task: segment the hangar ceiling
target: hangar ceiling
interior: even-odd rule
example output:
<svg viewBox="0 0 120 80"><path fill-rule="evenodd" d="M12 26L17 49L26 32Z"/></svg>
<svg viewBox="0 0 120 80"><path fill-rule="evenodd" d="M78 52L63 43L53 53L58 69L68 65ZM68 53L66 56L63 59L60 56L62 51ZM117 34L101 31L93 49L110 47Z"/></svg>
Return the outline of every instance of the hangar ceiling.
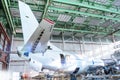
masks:
<svg viewBox="0 0 120 80"><path fill-rule="evenodd" d="M71 35L79 37L84 36L89 37L93 37L97 38L99 37L101 38L111 36L111 35L115 37L120 37L120 0L20 0L23 1L29 5L31 5L30 6L36 17L39 22L43 18L48 18L56 22L53 32L53 35L60 35L62 31L63 33L64 31L64 35ZM21 37L22 35L20 18L18 4L18 0L2 0L5 1L8 6L12 18L13 26L14 24L13 28L16 34L16 37Z"/></svg>

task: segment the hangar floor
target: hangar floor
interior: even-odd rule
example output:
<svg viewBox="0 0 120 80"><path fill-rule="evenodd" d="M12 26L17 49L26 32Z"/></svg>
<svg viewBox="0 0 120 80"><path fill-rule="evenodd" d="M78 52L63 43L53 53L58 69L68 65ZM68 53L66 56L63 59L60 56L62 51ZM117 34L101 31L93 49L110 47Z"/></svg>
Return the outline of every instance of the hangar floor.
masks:
<svg viewBox="0 0 120 80"><path fill-rule="evenodd" d="M49 77L49 78L42 74L39 75L34 77L33 77L30 79L28 80L120 80L120 75L108 75L94 76L89 76L85 77L81 76L77 76L77 79L72 78L71 79L69 75L66 76L62 75L57 76L59 75L56 76L56 74L51 77Z"/></svg>
<svg viewBox="0 0 120 80"><path fill-rule="evenodd" d="M93 76L87 76L85 77L81 76L77 76L77 79L72 78L70 79L70 77L68 74L67 76L61 75L62 76L58 75L60 76L56 76L56 74L50 78L45 77L43 74L41 74L39 75L34 77L30 80L115 80L120 80L120 75L107 75Z"/></svg>

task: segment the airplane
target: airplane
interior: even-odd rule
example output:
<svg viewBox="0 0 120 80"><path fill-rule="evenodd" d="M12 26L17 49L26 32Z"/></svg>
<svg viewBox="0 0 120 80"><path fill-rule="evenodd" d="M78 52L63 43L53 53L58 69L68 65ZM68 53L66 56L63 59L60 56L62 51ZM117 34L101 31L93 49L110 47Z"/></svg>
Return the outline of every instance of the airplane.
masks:
<svg viewBox="0 0 120 80"><path fill-rule="evenodd" d="M89 57L81 56L76 54L72 54L68 52L65 52L55 46L51 43L50 43L49 39L52 32L53 28L55 24L55 22L51 20L46 18L42 19L40 23L39 24L35 17L30 8L27 4L21 1L17 1L19 2L19 8L21 20L22 28L23 32L24 44L23 46L17 48L17 52L20 57L24 58L29 60L30 65L32 69L38 72L41 72L42 69L47 69L55 71L62 71L66 73L73 74L80 74L88 71L89 70L99 67L104 67L105 65L103 60L99 59L87 58Z"/></svg>

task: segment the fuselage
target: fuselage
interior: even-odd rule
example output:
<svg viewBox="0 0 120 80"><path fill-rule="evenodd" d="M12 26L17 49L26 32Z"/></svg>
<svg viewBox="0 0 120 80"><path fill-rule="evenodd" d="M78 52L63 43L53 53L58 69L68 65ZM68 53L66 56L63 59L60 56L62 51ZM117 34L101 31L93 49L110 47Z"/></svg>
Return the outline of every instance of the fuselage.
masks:
<svg viewBox="0 0 120 80"><path fill-rule="evenodd" d="M82 55L74 54L66 52L59 51L47 50L44 54L42 53L28 53L27 57L25 53L24 52L23 56L28 59L30 59L30 65L32 68L33 69L39 72L40 72L42 68L43 68L56 71L60 71L68 73L69 73L73 74L71 73L77 74L87 72L87 70L88 70L90 66L96 67L97 66L102 66L105 64L102 61L90 59L86 57L80 56Z"/></svg>

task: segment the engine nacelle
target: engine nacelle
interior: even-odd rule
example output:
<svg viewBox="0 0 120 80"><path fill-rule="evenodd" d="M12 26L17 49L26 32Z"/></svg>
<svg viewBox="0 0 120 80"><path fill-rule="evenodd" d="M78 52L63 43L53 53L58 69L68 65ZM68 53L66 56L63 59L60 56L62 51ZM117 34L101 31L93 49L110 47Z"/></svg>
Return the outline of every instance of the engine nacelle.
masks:
<svg viewBox="0 0 120 80"><path fill-rule="evenodd" d="M39 62L35 60L32 59L31 58L29 63L31 68L36 71L39 72L41 72L42 66L43 65Z"/></svg>

